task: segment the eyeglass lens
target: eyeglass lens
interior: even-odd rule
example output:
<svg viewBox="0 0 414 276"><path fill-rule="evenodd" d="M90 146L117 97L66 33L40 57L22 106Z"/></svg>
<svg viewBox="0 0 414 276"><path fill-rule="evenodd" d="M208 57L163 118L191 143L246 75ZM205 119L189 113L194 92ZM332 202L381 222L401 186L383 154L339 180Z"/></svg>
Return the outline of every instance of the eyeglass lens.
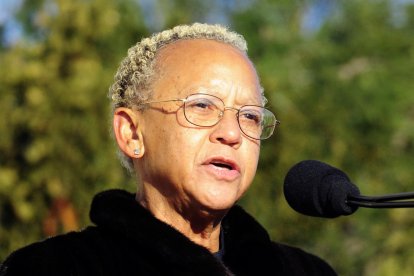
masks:
<svg viewBox="0 0 414 276"><path fill-rule="evenodd" d="M198 126L212 126L218 123L222 116L224 111L226 108L223 102L220 98L206 94L194 94L187 97L185 101L184 108L185 118L191 123ZM240 128L244 134L254 139L265 139L270 137L274 130L276 123L276 118L272 112L262 107L253 105L247 105L239 108L237 115L238 121Z"/></svg>

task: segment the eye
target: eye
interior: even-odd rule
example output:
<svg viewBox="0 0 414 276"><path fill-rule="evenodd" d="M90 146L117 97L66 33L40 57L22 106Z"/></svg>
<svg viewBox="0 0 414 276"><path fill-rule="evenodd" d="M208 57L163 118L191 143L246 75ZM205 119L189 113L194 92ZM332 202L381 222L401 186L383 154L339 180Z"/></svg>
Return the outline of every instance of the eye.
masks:
<svg viewBox="0 0 414 276"><path fill-rule="evenodd" d="M263 116L262 117L262 113L258 110L250 109L245 110L243 109L244 110L240 110L239 119L240 120L244 123L257 125L261 125Z"/></svg>
<svg viewBox="0 0 414 276"><path fill-rule="evenodd" d="M211 107L211 103L208 103L200 101L198 102L193 103L193 106L198 108L205 109L209 107L210 105Z"/></svg>
<svg viewBox="0 0 414 276"><path fill-rule="evenodd" d="M186 109L191 112L202 113L209 113L217 110L217 106L210 100L206 98L197 98L195 99L191 99L186 102Z"/></svg>

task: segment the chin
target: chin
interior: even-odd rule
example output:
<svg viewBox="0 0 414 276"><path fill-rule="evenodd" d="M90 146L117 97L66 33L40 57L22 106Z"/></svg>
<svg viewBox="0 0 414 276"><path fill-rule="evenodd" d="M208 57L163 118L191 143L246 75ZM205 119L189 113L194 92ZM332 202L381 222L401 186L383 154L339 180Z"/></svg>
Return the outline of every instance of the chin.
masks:
<svg viewBox="0 0 414 276"><path fill-rule="evenodd" d="M205 200L200 202L203 207L203 209L211 211L220 211L218 212L226 211L233 207L236 202L236 199L232 199L228 197L221 199L219 197L215 197L210 200Z"/></svg>
<svg viewBox="0 0 414 276"><path fill-rule="evenodd" d="M219 183L214 185L213 186L211 182L203 186L203 183L199 183L197 192L193 194L193 199L201 209L213 212L218 211L222 212L228 210L233 207L242 195L241 190L244 191L244 189L240 189L240 185L236 185L239 183Z"/></svg>

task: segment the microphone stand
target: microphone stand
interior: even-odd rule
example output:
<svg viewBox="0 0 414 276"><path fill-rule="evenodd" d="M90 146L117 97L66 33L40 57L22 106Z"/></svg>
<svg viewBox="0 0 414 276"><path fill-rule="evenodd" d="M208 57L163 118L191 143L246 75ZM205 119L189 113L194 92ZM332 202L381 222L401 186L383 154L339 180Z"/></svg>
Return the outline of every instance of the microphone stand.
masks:
<svg viewBox="0 0 414 276"><path fill-rule="evenodd" d="M401 200L414 199L414 192L408 192L406 193L401 193L393 194L378 196L374 196L352 195L348 195L346 202L347 204L356 206L360 207L373 208L414 208L414 201L398 201Z"/></svg>

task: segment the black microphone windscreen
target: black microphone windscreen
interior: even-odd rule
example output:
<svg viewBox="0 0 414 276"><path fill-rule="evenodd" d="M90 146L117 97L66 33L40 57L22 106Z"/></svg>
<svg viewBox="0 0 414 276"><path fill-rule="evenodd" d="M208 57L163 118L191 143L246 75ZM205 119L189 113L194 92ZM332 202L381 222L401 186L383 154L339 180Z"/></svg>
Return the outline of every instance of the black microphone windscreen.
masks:
<svg viewBox="0 0 414 276"><path fill-rule="evenodd" d="M300 162L291 168L287 174L284 181L284 191L285 197L288 203L292 208L300 213L311 216L330 218L337 217L341 215L349 215L355 212L359 207L348 205L346 201L349 195L360 195L358 187L351 183L346 174L340 170L322 162L314 160L306 160Z"/></svg>

